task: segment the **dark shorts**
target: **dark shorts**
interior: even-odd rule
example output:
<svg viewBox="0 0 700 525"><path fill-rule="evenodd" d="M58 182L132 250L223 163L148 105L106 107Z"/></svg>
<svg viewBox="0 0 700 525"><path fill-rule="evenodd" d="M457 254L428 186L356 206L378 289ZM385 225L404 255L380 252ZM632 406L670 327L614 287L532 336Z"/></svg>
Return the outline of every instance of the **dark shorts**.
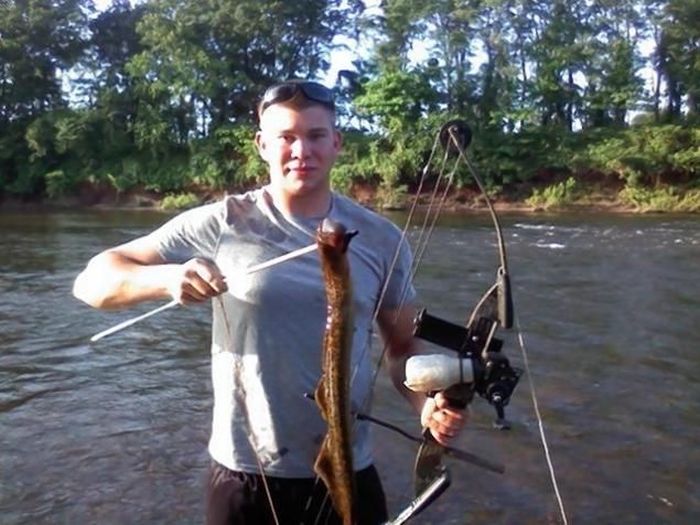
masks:
<svg viewBox="0 0 700 525"><path fill-rule="evenodd" d="M213 461L210 468L207 495L207 525L260 525L275 524L261 475L232 471ZM310 478L282 478L266 476L267 481L280 525L341 525L341 521L332 508L323 481ZM358 508L358 525L378 525L387 521L387 515L385 497L375 466L371 466L355 473Z"/></svg>

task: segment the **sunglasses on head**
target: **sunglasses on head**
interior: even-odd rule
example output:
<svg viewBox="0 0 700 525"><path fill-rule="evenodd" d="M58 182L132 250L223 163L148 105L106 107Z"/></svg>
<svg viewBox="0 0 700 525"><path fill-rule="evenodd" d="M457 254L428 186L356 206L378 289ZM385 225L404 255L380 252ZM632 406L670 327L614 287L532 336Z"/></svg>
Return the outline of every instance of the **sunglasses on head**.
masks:
<svg viewBox="0 0 700 525"><path fill-rule="evenodd" d="M293 80L274 85L267 89L261 100L259 107L259 114L261 114L270 106L274 104L283 103L292 99L301 91L305 98L323 105L332 110L335 110L334 97L333 92L322 84L311 81L293 81Z"/></svg>

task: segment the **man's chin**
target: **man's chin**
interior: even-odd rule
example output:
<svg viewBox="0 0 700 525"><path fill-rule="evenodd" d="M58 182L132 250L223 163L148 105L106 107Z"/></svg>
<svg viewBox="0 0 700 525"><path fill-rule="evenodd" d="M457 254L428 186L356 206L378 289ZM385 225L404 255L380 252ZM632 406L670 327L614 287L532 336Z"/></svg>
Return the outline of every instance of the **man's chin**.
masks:
<svg viewBox="0 0 700 525"><path fill-rule="evenodd" d="M290 170L286 172L285 176L287 179L298 180L302 180L302 181L318 177L318 171L314 169L304 169L302 170Z"/></svg>
<svg viewBox="0 0 700 525"><path fill-rule="evenodd" d="M315 177L303 178L295 178L287 179L287 183L285 186L289 194L300 196L306 196L318 193L324 193L330 190L329 185Z"/></svg>
<svg viewBox="0 0 700 525"><path fill-rule="evenodd" d="M320 179L319 178L318 173L311 171L303 171L299 172L295 171L290 171L285 178L287 186L300 188L305 187L314 187L319 186Z"/></svg>

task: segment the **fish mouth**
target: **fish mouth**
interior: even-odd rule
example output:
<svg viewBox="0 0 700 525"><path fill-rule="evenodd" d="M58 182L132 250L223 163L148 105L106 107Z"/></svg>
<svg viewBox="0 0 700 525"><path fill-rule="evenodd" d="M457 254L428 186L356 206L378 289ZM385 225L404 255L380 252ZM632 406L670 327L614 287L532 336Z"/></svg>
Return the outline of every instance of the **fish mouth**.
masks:
<svg viewBox="0 0 700 525"><path fill-rule="evenodd" d="M326 244L341 253L346 252L351 239L358 234L357 230L348 231L346 227L342 224L325 217L318 228L317 235L317 241Z"/></svg>

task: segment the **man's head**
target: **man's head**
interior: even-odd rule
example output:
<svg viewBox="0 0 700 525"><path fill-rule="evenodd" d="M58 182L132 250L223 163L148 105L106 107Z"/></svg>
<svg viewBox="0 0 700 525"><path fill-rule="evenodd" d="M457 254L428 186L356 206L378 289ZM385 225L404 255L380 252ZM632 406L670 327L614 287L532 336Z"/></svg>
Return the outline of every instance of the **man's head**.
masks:
<svg viewBox="0 0 700 525"><path fill-rule="evenodd" d="M335 115L332 91L317 83L305 81L290 81L273 86L266 91L258 106L260 128L255 138L259 153L270 169L271 190L289 208L304 213L324 212L321 208L330 202L330 171L340 150L341 138L335 127Z"/></svg>

